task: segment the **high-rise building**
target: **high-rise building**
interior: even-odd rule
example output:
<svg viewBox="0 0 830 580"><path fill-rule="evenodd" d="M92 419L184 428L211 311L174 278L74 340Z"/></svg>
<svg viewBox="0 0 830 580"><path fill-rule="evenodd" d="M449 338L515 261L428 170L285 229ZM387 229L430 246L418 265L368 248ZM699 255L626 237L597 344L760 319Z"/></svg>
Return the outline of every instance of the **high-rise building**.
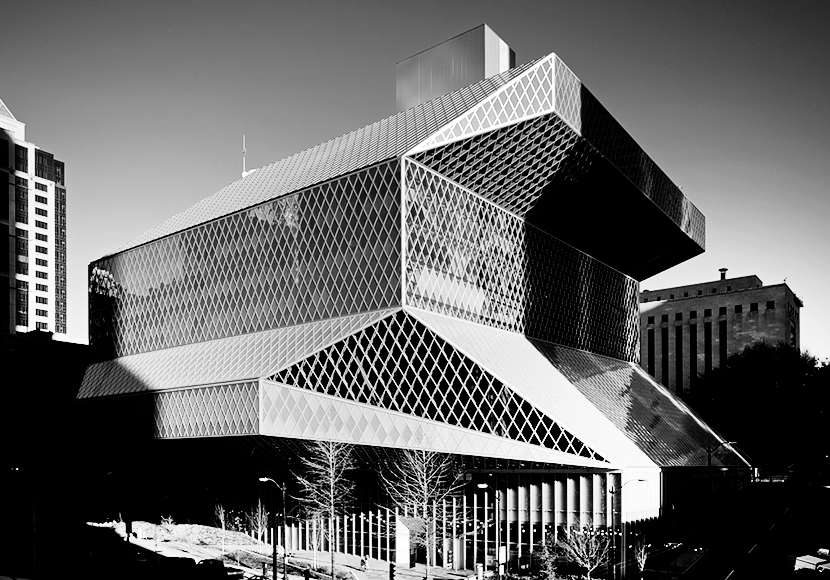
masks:
<svg viewBox="0 0 830 580"><path fill-rule="evenodd" d="M720 280L654 290L644 290L640 292L641 364L648 373L673 392L681 394L691 391L700 375L722 365L728 357L758 340L775 344L784 343L800 349L800 309L804 304L786 283L765 286L756 275L726 279L726 269L722 267Z"/></svg>
<svg viewBox="0 0 830 580"><path fill-rule="evenodd" d="M0 283L8 300L3 306L0 326L4 333L27 332L33 330L42 330L62 334L66 334L66 208L65 165L50 153L26 140L25 124L17 119L0 100L0 183L7 184L7 200L0 216L0 231L3 241Z"/></svg>
<svg viewBox="0 0 830 580"><path fill-rule="evenodd" d="M164 454L176 453L163 479L195 462L202 471L211 459L195 461L196 451L231 460L234 470L284 466L303 440L332 439L356 445L369 470L407 447L454 455L470 479L464 497L451 498L435 508L443 514L436 562L468 569L496 554L494 527L500 530L512 566L538 553L554 529L590 525L622 533L617 560L631 562L630 535L663 519L693 518L710 490L739 485L749 471L745 458L639 367L638 281L703 252L704 217L554 53L409 108L391 117L258 169L90 265L90 343L102 359L88 369L79 394L82 404L104 417L118 417L120 433L155 444L145 464L132 452L126 467L144 474L158 466ZM372 558L408 559L409 547L399 550L379 531L368 542ZM363 549L354 543L356 518L343 518L342 551ZM308 534L298 533L296 548L308 547ZM650 243L657 228L662 243ZM388 517L374 512L369 523Z"/></svg>

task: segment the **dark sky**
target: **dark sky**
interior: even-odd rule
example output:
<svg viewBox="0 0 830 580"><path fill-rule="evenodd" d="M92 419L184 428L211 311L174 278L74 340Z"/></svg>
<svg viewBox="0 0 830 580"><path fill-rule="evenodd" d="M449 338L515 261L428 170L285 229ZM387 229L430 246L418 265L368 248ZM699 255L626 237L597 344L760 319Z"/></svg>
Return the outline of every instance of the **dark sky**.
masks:
<svg viewBox="0 0 830 580"><path fill-rule="evenodd" d="M786 281L803 300L801 345L822 358L830 357L830 227L830 114L830 1L810 1L475 1L361 2L187 1L169 0L155 2L2 0L1 12L14 18L0 33L0 96L17 118L27 124L27 138L66 162L68 194L69 339L86 341L86 265L240 177L242 135L247 134L248 168L260 166L395 113L395 62L486 21L516 51L519 64L555 51L707 217L707 253L642 283L646 289L717 279L719 267L728 267L730 276L757 274L767 285Z"/></svg>

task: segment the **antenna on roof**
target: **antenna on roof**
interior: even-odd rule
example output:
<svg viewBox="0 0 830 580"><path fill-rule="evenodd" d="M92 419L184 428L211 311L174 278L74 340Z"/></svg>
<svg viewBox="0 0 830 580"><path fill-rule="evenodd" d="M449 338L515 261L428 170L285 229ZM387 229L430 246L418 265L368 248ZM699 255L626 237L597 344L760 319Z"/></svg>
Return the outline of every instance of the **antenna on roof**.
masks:
<svg viewBox="0 0 830 580"><path fill-rule="evenodd" d="M242 157L242 175L243 179L247 174L246 167L246 147L245 134L243 134Z"/></svg>
<svg viewBox="0 0 830 580"><path fill-rule="evenodd" d="M256 171L256 169L249 171L246 170L246 141L245 134L243 134L242 160L242 172L241 176L244 178Z"/></svg>

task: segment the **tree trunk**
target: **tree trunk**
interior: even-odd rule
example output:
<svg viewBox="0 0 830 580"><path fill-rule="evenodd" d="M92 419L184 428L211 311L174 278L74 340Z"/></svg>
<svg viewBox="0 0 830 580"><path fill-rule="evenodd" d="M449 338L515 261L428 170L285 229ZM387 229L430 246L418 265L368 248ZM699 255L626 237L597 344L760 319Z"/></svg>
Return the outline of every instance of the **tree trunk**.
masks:
<svg viewBox="0 0 830 580"><path fill-rule="evenodd" d="M331 576L332 580L335 580L335 570L334 566L335 556L335 547L334 542L335 538L334 521L334 517L332 513L329 520L329 548L331 556Z"/></svg>

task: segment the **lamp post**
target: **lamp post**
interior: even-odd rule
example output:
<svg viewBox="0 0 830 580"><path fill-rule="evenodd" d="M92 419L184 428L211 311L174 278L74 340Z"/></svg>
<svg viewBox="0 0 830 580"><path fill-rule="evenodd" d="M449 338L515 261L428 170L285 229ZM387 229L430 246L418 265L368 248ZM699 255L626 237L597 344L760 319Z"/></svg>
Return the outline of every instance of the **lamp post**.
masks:
<svg viewBox="0 0 830 580"><path fill-rule="evenodd" d="M712 476L712 456L714 452L719 448L725 445L732 445L737 443L733 441L721 441L718 445L712 446L708 444L706 448L707 454L707 471L710 487L710 500L709 505L711 511L712 508L713 493Z"/></svg>
<svg viewBox="0 0 830 580"><path fill-rule="evenodd" d="M620 506L616 500L616 497L627 484L633 482L642 482L647 480L641 479L633 479L625 482L618 487L609 489L609 492L612 497L612 528L611 565L612 579L616 580L617 576L616 540L616 534L615 530L616 522L616 514ZM622 531L622 521L621 523L621 533Z"/></svg>
<svg viewBox="0 0 830 580"><path fill-rule="evenodd" d="M496 568L498 580L501 580L502 576L502 571L500 535L500 522L499 518L500 514L498 492L487 483L480 483L476 486L481 489L486 489L488 488L492 490L494 495L495 509L495 515L494 519L496 531L495 544L496 542Z"/></svg>
<svg viewBox="0 0 830 580"><path fill-rule="evenodd" d="M275 485L282 492L282 526L284 530L286 506L285 497L285 485L282 486L273 479L266 477L259 478L259 482L267 482L269 481ZM277 528L275 525L272 535L272 541L273 551L272 558L273 574L274 580L276 580L277 568ZM285 544L283 547L283 560L282 565L283 573L283 577L287 580L287 575L286 554L287 550Z"/></svg>

